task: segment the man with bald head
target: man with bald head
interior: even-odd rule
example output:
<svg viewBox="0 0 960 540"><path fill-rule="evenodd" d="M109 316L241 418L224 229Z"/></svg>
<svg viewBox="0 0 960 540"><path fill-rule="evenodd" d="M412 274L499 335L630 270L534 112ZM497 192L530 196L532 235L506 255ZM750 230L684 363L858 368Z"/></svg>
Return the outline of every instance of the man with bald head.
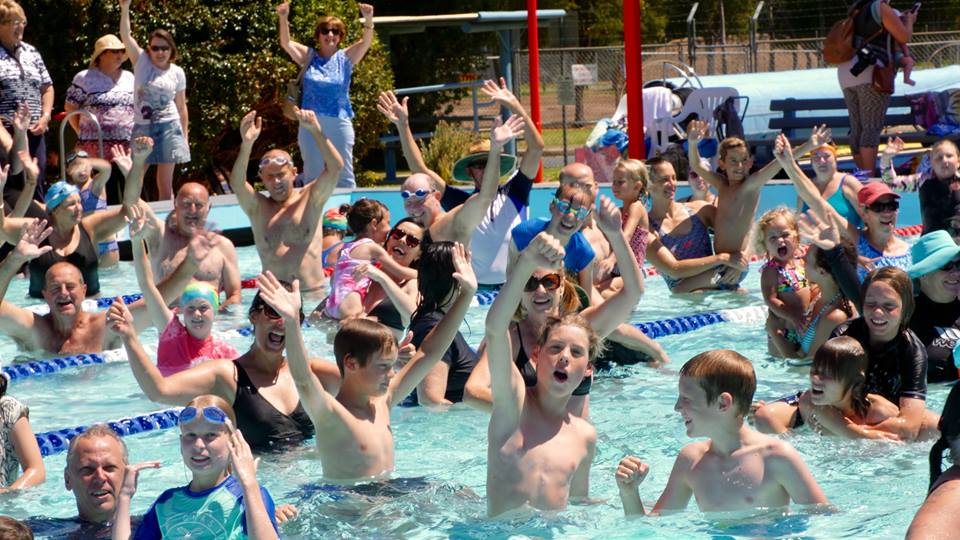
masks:
<svg viewBox="0 0 960 540"><path fill-rule="evenodd" d="M300 127L311 133L323 158L326 168L317 179L297 190L294 186L297 170L289 154L281 149L268 150L258 163L259 178L266 188L267 194L258 193L247 181L246 174L253 145L261 133L261 121L253 110L243 118L240 125L242 144L231 174L230 183L241 207L248 216L263 270L269 270L279 279L291 282L299 278L301 290L307 298L319 302L322 298L324 281L321 226L324 205L333 192L343 165L342 159L332 144L323 133L314 113L308 110L296 109Z"/></svg>
<svg viewBox="0 0 960 540"><path fill-rule="evenodd" d="M198 234L205 234L210 206L209 193L203 185L191 181L182 185L176 195L173 209L164 224L148 209L145 236L154 275L160 284L186 259L189 241ZM211 251L207 258L203 260L193 278L208 283L217 290L225 293L226 299L221 302L221 309L231 304L239 304L241 300L241 279L238 266L236 249L227 237L217 234L219 238L218 248Z"/></svg>
<svg viewBox="0 0 960 540"><path fill-rule="evenodd" d="M25 226L21 237L14 249L0 264L0 334L10 337L25 351L40 351L59 355L97 352L122 346L120 339L113 333L106 331L106 311L89 313L83 310L82 303L86 296L87 288L79 269L68 261L55 263L45 272L42 294L49 310L47 314L41 315L17 306L5 299L10 282L24 264L53 248L49 246L38 246L53 230L45 227L45 221L35 220ZM216 248L217 239L211 235L198 235L190 244L189 255L160 288L165 301L171 302L190 281L200 261ZM136 318L139 332L150 324L145 312ZM141 301L139 306L132 306L132 311L146 310Z"/></svg>

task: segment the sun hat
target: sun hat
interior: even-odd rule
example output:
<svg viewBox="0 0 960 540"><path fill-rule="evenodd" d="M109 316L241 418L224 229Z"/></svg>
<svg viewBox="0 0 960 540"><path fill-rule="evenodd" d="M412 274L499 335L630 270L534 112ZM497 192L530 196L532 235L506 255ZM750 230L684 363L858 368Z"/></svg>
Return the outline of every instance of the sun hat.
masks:
<svg viewBox="0 0 960 540"><path fill-rule="evenodd" d="M862 187L858 194L858 203L862 205L869 206L879 198L883 196L890 195L899 200L901 197L898 193L894 192L889 186L882 182L875 181L867 184Z"/></svg>
<svg viewBox="0 0 960 540"><path fill-rule="evenodd" d="M61 180L53 184L47 188L44 198L44 203L48 212L51 212L72 194L79 194L79 189L71 183Z"/></svg>
<svg viewBox="0 0 960 540"><path fill-rule="evenodd" d="M104 51L111 50L126 50L126 49L122 41L116 36L112 34L107 34L97 39L95 43L94 52L90 59L89 66L92 67L96 67L96 60ZM124 54L124 58L126 61L127 56L125 51Z"/></svg>
<svg viewBox="0 0 960 540"><path fill-rule="evenodd" d="M926 234L920 237L911 248L911 256L914 263L907 269L909 277L913 279L918 278L938 270L960 255L960 248L946 230L938 230Z"/></svg>
<svg viewBox="0 0 960 540"><path fill-rule="evenodd" d="M452 175L454 179L463 182L473 182L473 178L466 172L470 165L477 161L486 160L489 152L489 139L473 145L469 150L469 154L459 159L454 165ZM514 155L500 154L500 169L499 176L502 177L510 173L517 165L518 160Z"/></svg>

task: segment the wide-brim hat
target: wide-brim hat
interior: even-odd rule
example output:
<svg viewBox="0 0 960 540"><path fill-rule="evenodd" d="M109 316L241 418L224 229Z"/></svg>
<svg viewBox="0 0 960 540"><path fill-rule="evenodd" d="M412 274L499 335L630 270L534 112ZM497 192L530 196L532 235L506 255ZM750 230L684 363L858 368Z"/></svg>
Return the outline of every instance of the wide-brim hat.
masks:
<svg viewBox="0 0 960 540"><path fill-rule="evenodd" d="M466 182L471 182L474 180L467 172L468 167L476 161L487 160L488 156L488 152L476 152L468 155L458 160L454 165L452 175L455 180ZM517 156L500 154L500 166L499 177L502 177L510 173L517 165Z"/></svg>
<svg viewBox="0 0 960 540"><path fill-rule="evenodd" d="M944 230L937 230L921 236L914 244L911 249L912 264L907 271L910 278L918 278L938 270L960 255L960 248L949 233Z"/></svg>
<svg viewBox="0 0 960 540"><path fill-rule="evenodd" d="M126 51L126 48L122 41L116 36L112 34L107 34L97 39L95 43L94 51L90 59L89 64L90 67L96 67L95 61L104 51L111 50L122 50ZM124 60L127 60L127 55L124 51Z"/></svg>

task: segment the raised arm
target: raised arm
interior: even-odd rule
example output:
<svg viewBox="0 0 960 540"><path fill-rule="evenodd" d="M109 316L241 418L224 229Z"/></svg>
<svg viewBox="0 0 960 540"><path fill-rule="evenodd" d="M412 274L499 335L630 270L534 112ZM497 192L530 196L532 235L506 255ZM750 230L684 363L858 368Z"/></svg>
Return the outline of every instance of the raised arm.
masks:
<svg viewBox="0 0 960 540"><path fill-rule="evenodd" d="M880 158L881 180L895 191L905 192L912 191L918 191L920 186L920 181L923 177L923 173L919 172L907 175L898 175L895 167L893 163L893 159L905 146L904 141L899 137L890 137Z"/></svg>
<svg viewBox="0 0 960 540"><path fill-rule="evenodd" d="M236 196L239 204L248 217L253 217L256 213L259 205L258 195L254 189L247 181L246 175L253 146L261 133L262 123L255 110L251 110L242 119L240 125L241 145L231 173L229 182L232 190Z"/></svg>
<svg viewBox="0 0 960 540"><path fill-rule="evenodd" d="M605 196L601 196L595 220L601 231L607 239L618 262L624 286L613 295L598 305L594 305L584 310L582 314L590 323L594 331L603 339L621 323L627 320L630 314L636 306L642 292L642 280L637 261L620 230L621 220L620 211L612 201Z"/></svg>
<svg viewBox="0 0 960 540"><path fill-rule="evenodd" d="M22 102L17 107L12 118L13 133L12 146L9 153L10 159L10 174L18 174L22 169L22 159L19 152L26 152L29 157L28 142L28 131L30 127L31 116L29 107L26 102Z"/></svg>
<svg viewBox="0 0 960 540"><path fill-rule="evenodd" d="M323 207L335 189L344 163L343 159L330 140L324 135L314 112L310 110L296 108L295 111L301 128L306 129L312 136L325 163L325 169L316 179L305 188L309 194L309 208L316 216L318 220L322 219Z"/></svg>
<svg viewBox="0 0 960 540"><path fill-rule="evenodd" d="M97 199L104 198L104 190L112 172L112 167L110 162L99 158L89 157L92 169L92 180L90 188L91 191ZM115 148L119 149L123 152L122 146L116 144Z"/></svg>
<svg viewBox="0 0 960 540"><path fill-rule="evenodd" d="M362 38L358 41L346 48L345 53L352 64L355 66L360 62L372 45L374 34L374 24L373 20L374 8L372 5L360 2L359 7L364 20L363 26L364 28Z"/></svg>
<svg viewBox="0 0 960 540"><path fill-rule="evenodd" d="M130 220L129 233L131 241L133 259L136 278L144 299L146 310L153 325L162 332L174 315L165 302L156 286L144 244L143 235L148 224L141 211L135 213L134 218Z"/></svg>
<svg viewBox="0 0 960 540"><path fill-rule="evenodd" d="M52 228L48 227L46 220L31 220L23 230L20 238L16 243L14 250L10 252L0 265L0 333L21 341L29 341L34 330L36 316L30 311L19 307L5 299L8 288L11 281L23 264L51 250L51 246L38 247L52 232Z"/></svg>
<svg viewBox="0 0 960 540"><path fill-rule="evenodd" d="M31 158L28 150L21 150L17 161L21 166L23 172L24 186L17 199L9 217L18 218L24 217L32 202L38 180L39 172L39 166L37 158ZM2 184L0 184L0 189L2 189Z"/></svg>
<svg viewBox="0 0 960 540"><path fill-rule="evenodd" d="M148 137L138 137L132 143L132 166L125 179L122 206L95 213L85 217L82 224L93 234L95 242L102 242L110 240L112 236L126 225L126 216L139 201L142 187L144 168L146 161L153 149L153 140Z"/></svg>
<svg viewBox="0 0 960 540"><path fill-rule="evenodd" d="M722 176L703 166L699 152L698 144L708 133L709 127L706 121L698 120L693 120L688 125L687 130L688 158L690 167L705 181L710 185L719 190L727 185L727 180Z"/></svg>
<svg viewBox="0 0 960 540"><path fill-rule="evenodd" d="M454 229L459 237L464 234L469 239L473 232L480 223L495 198L499 184L500 170L500 156L503 146L508 142L523 134L523 120L514 114L502 126L498 117L490 134L490 148L480 190L469 198L459 207L451 212L454 216Z"/></svg>
<svg viewBox="0 0 960 540"><path fill-rule="evenodd" d="M499 105L509 110L512 114L521 117L524 123L524 135L527 146L519 165L520 171L529 178L534 178L538 172L545 144L541 134L536 125L519 100L507 87L505 79L501 76L498 87L496 82L489 80L485 81L480 91Z"/></svg>
<svg viewBox="0 0 960 540"><path fill-rule="evenodd" d="M799 196L821 220L829 221L836 220L841 224L843 230L849 229L849 225L846 219L839 215L823 197L816 185L803 173L796 161L789 141L785 135L779 134L776 140L774 150L774 155L793 182ZM852 233L848 230L848 236Z"/></svg>
<svg viewBox="0 0 960 540"><path fill-rule="evenodd" d="M473 271L469 254L461 243L456 243L453 252L453 262L455 269L453 276L458 286L458 292L453 304L434 329L428 334L413 357L391 381L388 393L388 403L392 406L399 404L405 397L411 393L442 357L453 341L466 314L477 288L477 281Z"/></svg>
<svg viewBox="0 0 960 540"><path fill-rule="evenodd" d="M276 10L278 15L279 25L279 39L280 45L297 65L302 66L306 61L309 51L308 47L290 39L289 14L289 2L283 2L277 6Z"/></svg>
<svg viewBox="0 0 960 540"><path fill-rule="evenodd" d="M446 181L432 170L427 167L419 147L410 128L408 106L409 97L404 97L401 102L391 91L380 92L377 109L392 122L397 128L403 155L412 173L419 173L426 174L432 179L433 189L442 193L446 187Z"/></svg>
<svg viewBox="0 0 960 540"><path fill-rule="evenodd" d="M287 290L271 272L267 271L258 276L261 298L283 317L286 339L287 359L290 370L295 382L300 399L312 421L320 428L334 419L336 400L324 387L311 368L308 355L301 331L300 313L301 301L299 289L299 280L294 280L291 291Z"/></svg>
<svg viewBox="0 0 960 540"><path fill-rule="evenodd" d="M119 0L121 10L120 25L120 36L125 46L127 54L132 64L135 66L142 51L132 35L129 11L131 0Z"/></svg>

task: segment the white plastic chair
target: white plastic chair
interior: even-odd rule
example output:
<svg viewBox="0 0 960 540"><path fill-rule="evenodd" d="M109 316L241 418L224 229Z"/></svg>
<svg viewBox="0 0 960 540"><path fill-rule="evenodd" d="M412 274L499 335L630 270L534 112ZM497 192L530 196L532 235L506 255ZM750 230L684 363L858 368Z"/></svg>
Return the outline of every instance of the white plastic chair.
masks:
<svg viewBox="0 0 960 540"><path fill-rule="evenodd" d="M688 97L681 112L672 119L677 123L685 119L691 114L696 113L699 120L703 120L709 123L711 134L715 135L716 131L716 121L713 114L717 107L723 104L728 97L739 97L738 91L732 87L714 87L710 88L705 88L695 89ZM738 100L735 105L739 113L740 106Z"/></svg>

